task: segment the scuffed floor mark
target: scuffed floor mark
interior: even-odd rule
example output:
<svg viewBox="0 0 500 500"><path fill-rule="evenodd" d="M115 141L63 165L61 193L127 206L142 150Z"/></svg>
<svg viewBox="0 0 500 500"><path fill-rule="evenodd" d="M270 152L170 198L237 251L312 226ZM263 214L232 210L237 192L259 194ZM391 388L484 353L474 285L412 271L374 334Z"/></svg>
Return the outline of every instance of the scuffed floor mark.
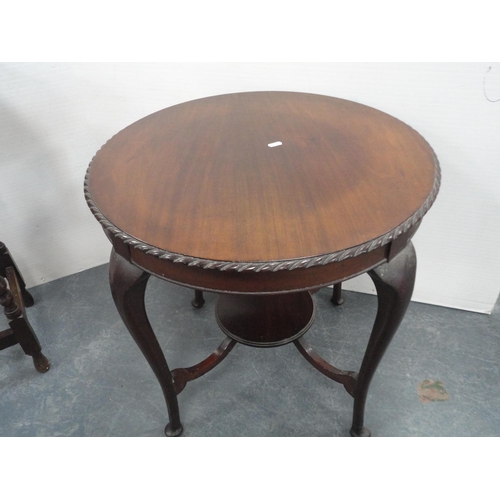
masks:
<svg viewBox="0 0 500 500"><path fill-rule="evenodd" d="M440 381L435 381L427 379L420 383L417 387L418 394L421 402L424 403L432 402L445 401L449 400L449 396L443 386L443 383Z"/></svg>

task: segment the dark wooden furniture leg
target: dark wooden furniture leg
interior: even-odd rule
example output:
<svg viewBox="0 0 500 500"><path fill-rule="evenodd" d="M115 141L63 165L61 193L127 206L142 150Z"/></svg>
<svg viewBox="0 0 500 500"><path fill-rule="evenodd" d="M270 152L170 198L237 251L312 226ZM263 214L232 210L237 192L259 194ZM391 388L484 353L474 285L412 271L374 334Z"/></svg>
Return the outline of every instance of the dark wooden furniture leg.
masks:
<svg viewBox="0 0 500 500"><path fill-rule="evenodd" d="M25 307L30 307L34 304L34 300L31 294L26 290L26 286L23 278L8 249L4 243L0 241L0 276L7 278L6 272L7 268L13 268L16 272L18 284L22 295L23 301Z"/></svg>
<svg viewBox="0 0 500 500"><path fill-rule="evenodd" d="M342 283L338 283L333 286L333 291L331 299L331 302L335 305L340 305L344 303L344 299L342 296Z"/></svg>
<svg viewBox="0 0 500 500"><path fill-rule="evenodd" d="M191 303L195 308L202 308L205 303L205 301L203 295L203 291L201 290L196 289L195 292L195 296Z"/></svg>
<svg viewBox="0 0 500 500"><path fill-rule="evenodd" d="M130 333L150 365L160 384L166 401L169 417L169 422L165 429L165 434L170 437L181 435L183 429L180 419L177 397L172 375L160 346L150 324L146 311L144 298L146 286L150 275L127 261L113 250L111 254L109 274L111 290L114 301L120 315Z"/></svg>
<svg viewBox="0 0 500 500"><path fill-rule="evenodd" d="M404 316L412 295L414 286L416 269L416 254L412 243L410 242L405 249L389 262L378 267L368 273L375 284L378 298L378 310L372 331L357 379L356 389L354 393L354 403L352 427L350 432L353 437L371 436L370 430L364 426L364 412L367 394L370 383L378 365L391 341Z"/></svg>
<svg viewBox="0 0 500 500"><path fill-rule="evenodd" d="M18 280L18 276L14 267L9 267L5 269L6 280L3 276L0 276L0 303L4 308L5 315L9 321L9 329L0 332L0 350L1 350L19 343L26 354L32 357L34 365L37 371L41 373L47 372L50 368L50 364L47 358L42 354L40 344L31 325L27 319L24 307L22 290Z"/></svg>

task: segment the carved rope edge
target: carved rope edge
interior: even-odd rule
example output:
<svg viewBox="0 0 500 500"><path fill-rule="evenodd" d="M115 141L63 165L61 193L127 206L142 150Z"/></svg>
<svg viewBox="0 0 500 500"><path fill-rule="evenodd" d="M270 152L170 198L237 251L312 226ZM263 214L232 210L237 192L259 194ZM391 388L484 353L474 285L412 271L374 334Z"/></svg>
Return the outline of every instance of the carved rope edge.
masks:
<svg viewBox="0 0 500 500"><path fill-rule="evenodd" d="M435 174L434 185L429 195L419 210L401 224L386 234L357 246L347 249L317 256L286 260L258 262L237 262L219 261L197 258L168 251L155 247L135 238L113 225L100 211L93 201L89 191L89 174L92 165L91 161L86 173L84 185L84 192L86 201L95 218L99 221L103 228L133 248L162 259L191 266L222 271L233 271L272 272L297 269L325 265L335 262L339 262L374 250L385 245L405 233L422 219L434 202L438 194L441 182L441 170L436 156L434 154Z"/></svg>

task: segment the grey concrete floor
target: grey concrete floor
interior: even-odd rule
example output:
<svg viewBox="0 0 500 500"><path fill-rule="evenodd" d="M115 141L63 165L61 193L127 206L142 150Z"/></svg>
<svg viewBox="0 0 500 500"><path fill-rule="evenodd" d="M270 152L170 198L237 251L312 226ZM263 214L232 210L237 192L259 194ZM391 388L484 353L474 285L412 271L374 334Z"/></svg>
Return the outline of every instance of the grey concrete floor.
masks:
<svg viewBox="0 0 500 500"><path fill-rule="evenodd" d="M163 396L152 371L120 320L110 294L105 265L31 289L36 304L26 311L52 367L48 373L37 372L18 344L0 352L0 436L162 436L167 417ZM375 436L500 436L500 312L498 308L489 316L411 302L405 318L372 382L366 406L365 422ZM342 387L319 373L305 361L293 345L269 349L259 349L238 344L221 364L205 376L188 384L178 397L185 436L349 436L353 400ZM215 294L206 294L206 305L198 311L190 305L193 291L153 278L149 282L146 299L149 316L171 368L196 364L213 351L224 338L214 319ZM316 322L307 334L308 340L325 359L343 370L358 370L376 312L376 296L345 291L345 304L334 308L329 301L331 289L323 289L313 296L317 306ZM426 379L441 383L448 396L446 401L421 402L417 387Z"/></svg>

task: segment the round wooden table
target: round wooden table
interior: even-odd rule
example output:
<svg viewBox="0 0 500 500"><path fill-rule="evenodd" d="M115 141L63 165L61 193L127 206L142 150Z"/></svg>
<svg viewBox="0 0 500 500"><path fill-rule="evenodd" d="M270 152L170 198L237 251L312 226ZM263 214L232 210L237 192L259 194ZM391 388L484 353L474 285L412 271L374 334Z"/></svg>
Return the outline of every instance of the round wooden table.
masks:
<svg viewBox="0 0 500 500"><path fill-rule="evenodd" d="M364 408L370 381L404 315L413 290L417 260L411 238L438 194L440 179L438 161L430 146L416 131L394 117L364 105L327 96L289 92L250 92L215 96L176 105L147 116L119 132L101 148L91 162L85 180L85 195L89 206L111 242L110 279L112 294L122 319L148 361L162 387L170 417L165 434L172 437L182 432L177 396L187 384L216 366L238 342L258 347L271 347L293 342L308 361L329 378L341 383L354 399L351 436L371 435L364 425ZM150 274L195 290L194 307L203 306L203 290L219 293L215 317L226 338L216 350L198 365L170 370L145 312L144 293ZM320 358L302 336L313 323L315 307L312 291L334 284L333 303L341 303L340 283L367 271L373 280L378 294L378 312L359 372L342 371Z"/></svg>

